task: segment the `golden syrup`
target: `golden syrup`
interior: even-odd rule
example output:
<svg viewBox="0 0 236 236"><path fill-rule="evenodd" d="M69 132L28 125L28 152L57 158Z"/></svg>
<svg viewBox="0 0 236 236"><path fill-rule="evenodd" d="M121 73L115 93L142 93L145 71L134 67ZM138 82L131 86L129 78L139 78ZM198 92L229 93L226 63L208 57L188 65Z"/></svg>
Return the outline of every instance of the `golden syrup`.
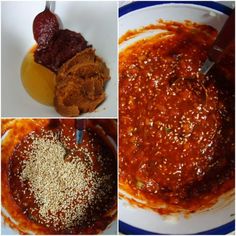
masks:
<svg viewBox="0 0 236 236"><path fill-rule="evenodd" d="M24 87L27 92L32 98L41 103L45 105L52 106L53 106L54 95L55 81L56 74L55 74L51 71L45 67L39 64L34 61L34 52L36 48L35 45L27 54L24 59L22 63L21 70L21 79Z"/></svg>

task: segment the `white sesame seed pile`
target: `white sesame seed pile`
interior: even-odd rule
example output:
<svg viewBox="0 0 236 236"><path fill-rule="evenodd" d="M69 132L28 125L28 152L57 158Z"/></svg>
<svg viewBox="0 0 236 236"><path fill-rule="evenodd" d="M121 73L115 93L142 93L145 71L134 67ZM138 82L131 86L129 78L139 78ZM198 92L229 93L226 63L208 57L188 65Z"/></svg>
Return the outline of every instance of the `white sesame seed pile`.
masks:
<svg viewBox="0 0 236 236"><path fill-rule="evenodd" d="M111 193L111 175L94 170L93 166L92 157L96 154L91 152L85 147L78 147L78 152L73 151L73 159L66 160L66 150L58 138L58 134L46 130L41 136L33 133L29 136L32 141L25 141L30 144L22 151L25 157L22 163L22 170L19 177L22 183L28 182L30 195L34 197L34 202L38 207L37 211L38 219L38 223L43 224L47 227L53 227L60 230L77 226L86 222L92 222L92 219L88 219L87 212L93 205L96 207L98 202L102 202L105 195ZM102 165L102 156L98 154L97 159ZM77 153L84 153L80 157ZM32 215L35 211L31 209ZM106 185L106 190L103 189ZM104 209L106 207L104 203Z"/></svg>

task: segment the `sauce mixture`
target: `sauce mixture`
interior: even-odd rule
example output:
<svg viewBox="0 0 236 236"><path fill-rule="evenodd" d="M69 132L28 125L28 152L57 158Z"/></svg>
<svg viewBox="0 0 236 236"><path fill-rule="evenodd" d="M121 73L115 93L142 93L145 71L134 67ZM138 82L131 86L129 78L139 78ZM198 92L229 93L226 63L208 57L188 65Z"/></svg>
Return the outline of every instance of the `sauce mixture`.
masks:
<svg viewBox="0 0 236 236"><path fill-rule="evenodd" d="M92 112L106 99L105 90L105 84L110 78L110 74L109 69L103 60L95 54L95 50L92 48L81 34L67 29L60 29L57 17L47 8L35 17L33 24L33 32L37 45L33 49L28 52L23 61L21 69L21 75L23 86L32 98L41 103L50 106L54 105L57 112L64 116L71 117L76 117L85 112Z"/></svg>
<svg viewBox="0 0 236 236"><path fill-rule="evenodd" d="M120 120L119 151L119 173L120 187L136 198L145 202L144 207L148 207L164 214L184 210L192 212L207 207L215 202L218 196L234 187L234 89L230 81L226 79L219 65L212 69L211 74L204 78L198 71L207 57L207 53L218 32L209 25L200 25L187 21L183 23L161 21L156 25L150 25L139 30L129 31L120 39L120 44L148 30L162 29L166 31L138 41L121 51L119 57L119 76L120 80L119 101ZM229 71L234 76L234 62Z"/></svg>
<svg viewBox="0 0 236 236"><path fill-rule="evenodd" d="M41 120L42 124L35 122L31 125L30 121L24 120L25 125L21 127L24 134L19 142L13 148L5 167L7 171L7 177L9 184L9 193L13 198L16 205L13 209L14 212L18 212L17 222L27 222L21 225L32 224L34 232L35 228L42 234L90 234L97 233L105 229L115 216L110 212L116 210L116 193L117 189L116 180L116 161L115 152L106 143L96 130L93 128L95 124L89 123L88 129L84 132L82 144L77 145L75 139L75 120ZM3 206L8 208L6 202L10 200L5 198L6 192L2 196ZM3 157L10 155L3 144ZM27 129L28 124L33 127ZM24 133L24 128L29 132ZM2 164L4 169L4 160ZM24 231L21 226L20 230Z"/></svg>

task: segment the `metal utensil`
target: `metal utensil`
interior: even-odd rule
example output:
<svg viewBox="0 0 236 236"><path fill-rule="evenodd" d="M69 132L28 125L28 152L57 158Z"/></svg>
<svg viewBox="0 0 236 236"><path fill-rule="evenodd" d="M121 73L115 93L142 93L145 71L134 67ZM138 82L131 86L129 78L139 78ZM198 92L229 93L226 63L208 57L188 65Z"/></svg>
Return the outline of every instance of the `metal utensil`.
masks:
<svg viewBox="0 0 236 236"><path fill-rule="evenodd" d="M205 75L208 73L215 63L218 63L221 59L222 55L223 55L226 48L233 39L234 39L235 35L235 11L233 8L233 11L226 21L222 29L219 33L214 43L208 53L208 57L206 61L204 63L202 67L200 72L204 75Z"/></svg>
<svg viewBox="0 0 236 236"><path fill-rule="evenodd" d="M55 8L55 1L46 1L46 4L45 9L47 9L51 11L52 12L54 12Z"/></svg>
<svg viewBox="0 0 236 236"><path fill-rule="evenodd" d="M46 1L45 9L41 12L34 18L33 25L33 32L34 38L38 44L39 47L44 48L45 48L50 40L59 29L60 25L60 22L58 18L53 12L55 9L55 2L53 1Z"/></svg>
<svg viewBox="0 0 236 236"><path fill-rule="evenodd" d="M85 119L77 119L75 123L76 133L76 142L77 144L81 144L83 140L84 131L86 130L87 122L87 120Z"/></svg>
<svg viewBox="0 0 236 236"><path fill-rule="evenodd" d="M219 63L221 59L224 54L225 50L232 40L234 40L235 34L235 11L233 8L233 11L226 21L222 29L219 33L215 41L210 49L208 53L208 57L201 68L200 71L201 72L196 75L200 77L202 82L200 83L194 79L188 78L179 78L171 83L171 87L172 86L184 80L188 83L190 82L194 85L196 94L198 94L201 98L204 105L207 101L207 91L205 87L205 83L206 83L205 77L210 70L214 65L215 63Z"/></svg>

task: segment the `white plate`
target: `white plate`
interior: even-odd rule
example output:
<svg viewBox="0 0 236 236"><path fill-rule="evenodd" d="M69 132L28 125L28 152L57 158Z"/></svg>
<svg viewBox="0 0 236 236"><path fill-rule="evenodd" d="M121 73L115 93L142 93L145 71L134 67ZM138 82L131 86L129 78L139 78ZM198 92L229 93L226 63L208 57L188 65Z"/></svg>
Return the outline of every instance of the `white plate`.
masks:
<svg viewBox="0 0 236 236"><path fill-rule="evenodd" d="M154 212L131 206L126 200L119 200L119 231L128 234L194 234L198 233L203 234L224 234L234 230L234 199L230 198L226 203L223 199L216 205L213 208L206 211L193 214L189 218L185 218L179 215L179 219L167 217L166 219ZM223 12L227 12L230 10L218 3L210 2L198 2L193 3L185 2L174 3L162 2L135 2L120 8L119 29L119 37L129 30L135 29L154 23L161 18L165 20L180 21L189 20L210 25L220 30L227 17Z"/></svg>
<svg viewBox="0 0 236 236"><path fill-rule="evenodd" d="M32 25L34 17L45 8L45 1L11 2L3 1L1 5L2 34L1 39L2 43L1 66L2 70L1 97L2 117L56 117L60 116L53 107L43 105L32 99L27 93L23 87L20 76L21 62L28 51L35 43L32 31ZM111 79L107 84L106 89L107 99L97 108L95 112L83 114L82 117L117 117L117 2L80 2L58 1L56 5L55 13L59 15L63 23L64 27L77 32L81 32L87 41L94 46L98 55L104 59L110 69Z"/></svg>

